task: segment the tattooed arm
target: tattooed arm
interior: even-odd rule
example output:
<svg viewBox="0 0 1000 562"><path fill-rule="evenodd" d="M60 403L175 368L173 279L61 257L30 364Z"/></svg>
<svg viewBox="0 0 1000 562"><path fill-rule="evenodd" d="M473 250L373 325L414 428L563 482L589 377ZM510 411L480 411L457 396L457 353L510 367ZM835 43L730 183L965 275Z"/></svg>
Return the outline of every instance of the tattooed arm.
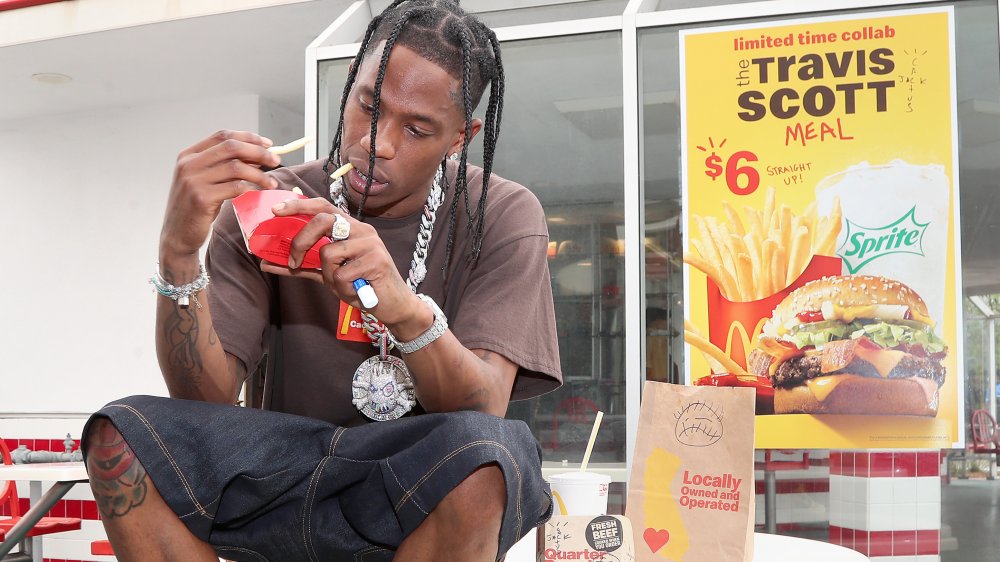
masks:
<svg viewBox="0 0 1000 562"><path fill-rule="evenodd" d="M262 172L261 166L274 167L280 163L279 157L267 151L271 141L253 133L238 131L220 131L182 151L177 159L160 237L160 275L169 283L177 286L192 282L199 274L199 250L206 240L224 202L256 187L276 188L278 181ZM156 334L156 343L158 359L171 396L223 403L233 403L245 374L245 368L240 361L226 354L215 332L208 303L208 289L196 295L201 307L194 305L182 310L173 300L158 295Z"/></svg>
<svg viewBox="0 0 1000 562"><path fill-rule="evenodd" d="M246 369L240 360L225 352L218 338L213 325L207 292L210 287L196 295L201 308L196 305L193 298L190 307L181 309L174 300L158 296L157 313L156 346L159 363L171 397L233 404L238 396L239 386L246 376ZM161 275L167 282L176 286L189 283L198 276L200 268L197 256L171 258L161 254Z"/></svg>

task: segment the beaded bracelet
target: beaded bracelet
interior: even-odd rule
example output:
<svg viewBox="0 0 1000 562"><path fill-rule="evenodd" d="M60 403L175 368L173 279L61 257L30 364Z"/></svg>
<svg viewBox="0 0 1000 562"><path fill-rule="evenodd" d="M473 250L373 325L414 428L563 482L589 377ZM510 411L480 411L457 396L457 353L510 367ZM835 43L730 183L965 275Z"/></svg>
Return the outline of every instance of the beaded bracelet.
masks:
<svg viewBox="0 0 1000 562"><path fill-rule="evenodd" d="M185 309L189 308L189 300L193 299L197 307L201 310L202 306L195 295L209 285L210 279L204 266L200 264L200 272L198 277L191 282L180 286L175 286L165 281L160 275L158 271L148 280L156 289L159 294L176 301L180 308Z"/></svg>

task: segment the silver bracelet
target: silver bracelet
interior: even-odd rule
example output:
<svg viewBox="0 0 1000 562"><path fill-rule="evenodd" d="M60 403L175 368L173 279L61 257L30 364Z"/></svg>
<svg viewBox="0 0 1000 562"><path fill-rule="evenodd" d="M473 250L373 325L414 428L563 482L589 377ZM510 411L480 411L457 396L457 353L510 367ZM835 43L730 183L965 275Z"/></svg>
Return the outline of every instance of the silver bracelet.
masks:
<svg viewBox="0 0 1000 562"><path fill-rule="evenodd" d="M200 271L199 276L189 283L179 286L175 286L165 281L161 276L158 271L148 281L153 285L159 294L176 301L179 307L183 309L188 309L190 299L193 299L197 307L201 310L202 306L195 295L209 285L210 279L204 266L199 263Z"/></svg>

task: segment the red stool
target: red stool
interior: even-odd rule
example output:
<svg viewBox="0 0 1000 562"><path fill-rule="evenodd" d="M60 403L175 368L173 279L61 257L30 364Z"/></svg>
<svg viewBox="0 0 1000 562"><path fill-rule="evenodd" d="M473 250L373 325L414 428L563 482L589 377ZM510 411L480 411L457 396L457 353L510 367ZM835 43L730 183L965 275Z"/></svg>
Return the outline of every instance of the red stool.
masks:
<svg viewBox="0 0 1000 562"><path fill-rule="evenodd" d="M114 555L114 551L109 541L107 540L98 540L91 543L91 554L96 555Z"/></svg>

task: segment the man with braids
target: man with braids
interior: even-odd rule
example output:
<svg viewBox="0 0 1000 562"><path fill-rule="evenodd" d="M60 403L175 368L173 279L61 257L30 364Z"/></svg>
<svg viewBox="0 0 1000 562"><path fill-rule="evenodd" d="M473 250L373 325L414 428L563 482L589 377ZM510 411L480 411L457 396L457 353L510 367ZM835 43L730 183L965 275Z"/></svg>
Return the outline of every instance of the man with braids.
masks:
<svg viewBox="0 0 1000 562"><path fill-rule="evenodd" d="M530 397L557 388L561 379L546 258L547 232L539 202L527 189L490 173L502 116L503 72L498 42L492 32L450 1L397 1L372 21L350 69L332 149L327 159L272 171L280 160L267 150L272 141L248 132L222 131L180 153L162 229L157 275L157 354L171 398L133 397L111 403L93 416L84 431L86 463L105 527L119 560L355 561L494 560L551 513L551 498L540 472L540 448L523 422L503 420L510 399ZM295 189L308 196L274 206L274 214L312 217L292 241L288 263L261 262L247 252L229 199L252 189ZM239 387L267 353L270 411L234 407ZM485 155L482 169L467 163L469 143L481 131ZM364 279L378 296L378 304L364 310L354 285ZM320 268L302 268L307 250L325 236L335 240L319 248ZM471 115L489 85L485 124ZM208 239L208 278L197 252ZM329 174L349 164L354 168L335 181Z"/></svg>

